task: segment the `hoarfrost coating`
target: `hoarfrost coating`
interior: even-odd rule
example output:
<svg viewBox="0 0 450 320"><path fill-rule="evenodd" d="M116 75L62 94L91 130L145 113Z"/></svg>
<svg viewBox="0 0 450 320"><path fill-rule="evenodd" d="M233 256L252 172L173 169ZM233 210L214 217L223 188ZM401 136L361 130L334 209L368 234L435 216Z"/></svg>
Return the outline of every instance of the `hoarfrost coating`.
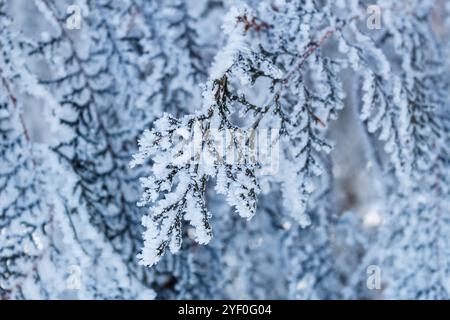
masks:
<svg viewBox="0 0 450 320"><path fill-rule="evenodd" d="M5 299L410 299L450 299L450 256L448 238L450 203L449 35L449 6L446 0L377 1L253 0L190 0L0 1L0 298Z"/></svg>

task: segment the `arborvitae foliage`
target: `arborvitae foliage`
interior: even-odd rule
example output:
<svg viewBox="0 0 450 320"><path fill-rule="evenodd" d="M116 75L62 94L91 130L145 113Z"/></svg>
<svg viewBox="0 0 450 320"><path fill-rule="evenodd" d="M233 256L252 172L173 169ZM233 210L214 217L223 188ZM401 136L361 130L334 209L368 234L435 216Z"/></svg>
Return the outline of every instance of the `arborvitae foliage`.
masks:
<svg viewBox="0 0 450 320"><path fill-rule="evenodd" d="M0 0L0 298L95 298L226 299L449 298L448 224L450 211L450 145L448 37L448 21L441 15L449 6L438 0L397 2L393 0L365 1L273 0L236 2L216 0L103 0L10 2ZM373 264L381 270L380 291L368 290L366 269ZM81 14L80 29L70 29L66 22L74 17L68 7L74 4ZM348 163L342 160L356 143L367 153ZM380 10L380 26L373 29L370 25L369 5ZM342 182L343 171L348 173L356 191ZM342 130L352 131L349 142Z"/></svg>
<svg viewBox="0 0 450 320"><path fill-rule="evenodd" d="M66 164L58 163L57 154L47 146L32 142L23 109L26 94L38 98L47 98L47 104L54 102L50 94L27 69L24 63L25 52L19 35L13 34L8 28L8 19L5 13L2 17L2 59L0 64L2 80L2 114L1 121L2 143L2 233L2 296L18 298L59 298L72 296L71 290L77 290L74 297L83 298L121 298L154 297L153 291L147 289L128 270L123 258L115 253L110 241L101 235L95 235L96 231L90 224L86 209L73 195L78 179ZM57 118L52 118L51 112L47 112L47 121L53 120L54 129L65 130L57 124Z"/></svg>
<svg viewBox="0 0 450 320"><path fill-rule="evenodd" d="M380 235L381 251L375 254L389 275L389 281L386 285L386 297L393 298L422 299L441 299L449 297L448 280L448 266L445 235L448 222L449 206L447 198L448 190L448 118L444 114L448 108L448 67L441 59L443 50L433 33L430 12L433 8L431 1L418 1L410 4L414 11L406 20L392 13L386 21L386 29L383 39L384 45L392 47L399 58L392 66L396 69L392 95L382 99L392 99L392 105L387 104L385 114L390 114L392 122L385 127L386 150L392 154L393 166L397 179L387 186L390 200L386 206L391 215L387 216Z"/></svg>
<svg viewBox="0 0 450 320"><path fill-rule="evenodd" d="M59 71L51 73L51 77L42 77L41 83L46 85L59 102L62 110L57 110L60 120L67 128L67 134L60 137L53 147L62 160L68 162L79 180L74 191L74 196L79 197L80 204L85 205L91 217L91 222L99 228L117 247L127 258L133 251L133 242L127 240L136 236L133 225L138 216L132 192L132 187L128 186L127 179L133 179L127 173L126 159L133 143L132 131L125 123L132 120L129 101L135 94L131 90L135 87L135 75L129 62L130 56L124 57L122 49L112 36L114 31L110 29L109 23L113 18L113 7L104 7L103 3L97 2L90 9L91 15L84 35L88 44L83 48L79 48L76 41L63 24L65 12L61 2L39 1L38 7L54 26L49 40L38 43L31 53L32 57L41 53L46 56L50 67ZM65 58L53 61L56 55ZM118 89L122 86L130 89L130 91ZM136 111L137 123L140 120Z"/></svg>
<svg viewBox="0 0 450 320"><path fill-rule="evenodd" d="M340 71L350 69L361 88L361 119L367 124L369 132L386 141L385 151L390 157L387 167L392 167L395 175L396 193L413 195L417 179L425 172L430 173L438 156L435 152L441 148L443 136L447 134L434 113L445 104L445 70L439 60L439 45L434 39L430 18L431 2L413 2L401 7L388 0L381 3L386 25L382 31L370 33L361 22L365 15L364 5L349 0L347 9L344 2L326 5L311 1L287 1L280 4L261 3L256 9L244 6L230 10L223 27L227 40L223 49L219 49L209 73L209 79L204 86L202 105L195 114L177 119L167 114L157 121L155 127L144 134L140 141L140 150L132 162L132 166L144 163L148 157L152 158L152 175L143 179L144 194L141 205L156 203L150 207L150 214L144 218L144 247L140 257L143 264L150 266L157 262L167 249L176 252L181 248L183 220L187 220L195 230L198 243L208 243L212 238L211 218L212 214L207 207L205 193L210 180L215 181L217 191L225 195L228 203L244 218L252 218L256 211L261 179L270 181L271 187L279 186L286 207L304 228L311 223L307 207L309 195L314 192L316 177L322 173L321 155L330 151L332 144L325 139L329 121L335 118L344 105L345 95ZM253 143L251 131L274 127L279 129L280 169L273 177L260 177L260 164L251 161ZM229 165L223 151L238 153L239 160ZM229 135L225 147L216 140L228 130ZM244 137L239 136L239 128L245 128L248 135ZM328 47L335 45L339 50L338 54Z"/></svg>
<svg viewBox="0 0 450 320"><path fill-rule="evenodd" d="M4 3L0 3L0 74L1 78L0 111L0 154L2 160L0 164L0 225L1 229L0 238L2 244L0 250L0 297L9 298L21 295L19 288L21 283L33 269L35 263L38 258L41 247L40 239L46 218L41 214L42 200L39 196L39 183L35 168L35 160L32 155L31 146L29 142L29 135L24 125L24 121L20 111L20 106L12 90L18 75L12 65L12 55L15 49L12 42L11 35L8 29L10 22L3 9Z"/></svg>

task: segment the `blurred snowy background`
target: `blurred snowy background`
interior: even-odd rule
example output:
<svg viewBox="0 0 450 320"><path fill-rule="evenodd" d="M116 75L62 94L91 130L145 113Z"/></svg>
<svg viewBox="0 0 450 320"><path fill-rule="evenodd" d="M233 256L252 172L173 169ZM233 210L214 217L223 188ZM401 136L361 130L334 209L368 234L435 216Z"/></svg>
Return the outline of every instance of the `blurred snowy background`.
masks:
<svg viewBox="0 0 450 320"><path fill-rule="evenodd" d="M0 0L0 299L450 299L450 144L449 99L448 98L450 7L447 0L380 1L341 0L336 2L306 0ZM232 8L251 11L256 20L248 18L243 32L247 46L236 63L243 63L242 72L255 75L255 66L239 60L253 49L255 56L267 54L282 72L295 64L295 53L301 57L329 28L340 28L305 64L305 81L314 89L315 64L327 61L324 57L345 60L339 68L339 81L345 94L335 121L325 122L326 130L318 130L333 145L332 153L319 155L323 173L313 179L317 187L309 194L305 211L311 220L310 226L302 227L290 213L297 202L288 200L283 182L262 180L255 213L251 219L240 218L230 201L214 188L214 175L204 190L213 237L207 245L197 244L198 228L188 221L179 221L183 241L178 253L161 253L161 260L151 267L140 264L137 257L143 246L141 217L152 212L152 205L145 207L136 206L142 192L138 177L149 176L155 159L146 159L144 165L130 170L129 163L138 149L137 140L166 112L178 118L202 109L218 56L236 40L221 26ZM390 102L373 98L372 115L361 120L368 89L362 85L369 71L378 76L378 61L388 60L391 72L380 90ZM266 82L257 80L253 86L230 80L231 91L244 95L256 104L270 96ZM381 7L381 29L371 30L366 25L368 5ZM409 104L401 110L401 101L385 93L395 87L395 79L405 86L400 99ZM379 140L380 131L389 131L395 151L385 152L387 142ZM239 110L228 116L243 125L254 116L239 114ZM353 69L350 51L357 49L361 71ZM283 97L283 104L299 98L293 91ZM400 117L408 117L408 128L403 131ZM403 189L402 181L411 175L411 184ZM80 13L79 28L68 28L68 21L77 26L77 16ZM341 36L352 49L342 50ZM306 25L310 25L307 40L302 38ZM383 124L369 131L370 121ZM359 18L341 28L339 22ZM286 114L295 119L294 109L286 109ZM358 31L372 40L358 38ZM370 52L365 61L360 52ZM301 161L292 160L293 168Z"/></svg>

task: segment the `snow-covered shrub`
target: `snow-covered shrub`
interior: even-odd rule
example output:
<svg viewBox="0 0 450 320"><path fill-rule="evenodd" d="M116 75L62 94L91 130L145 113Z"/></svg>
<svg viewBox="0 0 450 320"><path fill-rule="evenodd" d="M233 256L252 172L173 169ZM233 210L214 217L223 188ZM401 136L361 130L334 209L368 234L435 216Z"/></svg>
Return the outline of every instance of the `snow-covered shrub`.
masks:
<svg viewBox="0 0 450 320"><path fill-rule="evenodd" d="M11 298L192 298L323 299L346 298L450 298L450 281L447 231L449 223L450 149L448 22L442 14L449 7L443 0L392 1L250 0L135 0L63 1L49 0L0 2L0 297ZM367 268L374 265L381 270L381 287L376 293L366 286ZM72 18L71 4L79 8L80 29L67 28L66 20Z"/></svg>

